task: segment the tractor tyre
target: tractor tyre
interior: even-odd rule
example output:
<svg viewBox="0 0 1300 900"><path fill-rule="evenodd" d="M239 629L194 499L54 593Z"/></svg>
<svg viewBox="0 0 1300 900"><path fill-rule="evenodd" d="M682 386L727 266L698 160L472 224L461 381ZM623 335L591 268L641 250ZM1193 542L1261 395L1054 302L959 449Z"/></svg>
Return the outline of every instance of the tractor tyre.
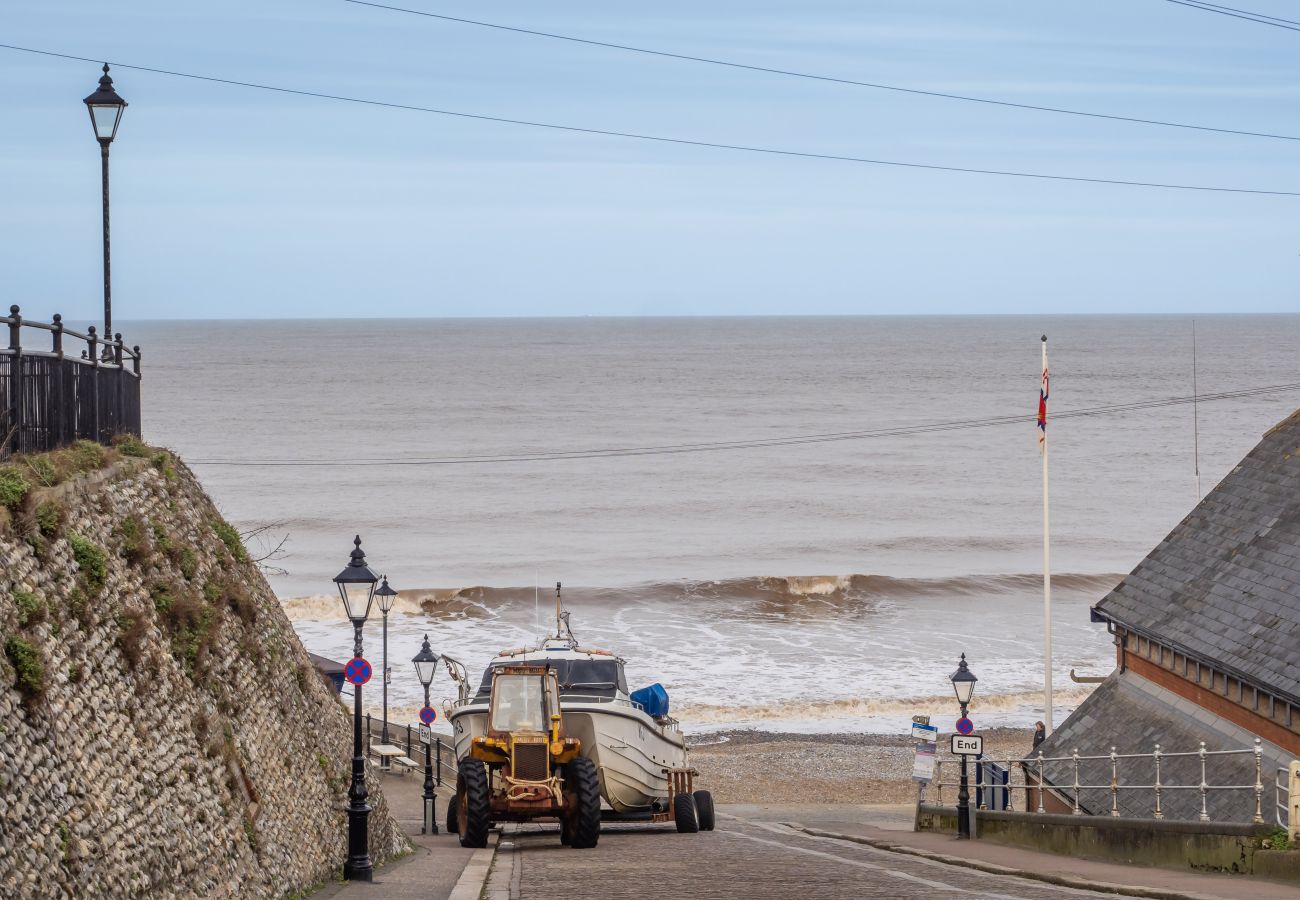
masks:
<svg viewBox="0 0 1300 900"><path fill-rule="evenodd" d="M486 846L490 826L489 785L486 767L482 762L471 758L460 760L458 767L457 792L454 801L457 807L455 814L460 845L467 848L482 848Z"/></svg>
<svg viewBox="0 0 1300 900"><path fill-rule="evenodd" d="M562 822L561 841L567 836L569 845L576 849L590 849L597 846L600 833L601 818L599 781L595 765L589 758L579 757L564 766L563 773L566 792L575 795L571 815L567 823Z"/></svg>
<svg viewBox="0 0 1300 900"><path fill-rule="evenodd" d="M700 831L713 831L715 827L715 812L713 799L711 793L706 790L698 790L693 793L693 798L696 809L698 822Z"/></svg>
<svg viewBox="0 0 1300 900"><path fill-rule="evenodd" d="M456 812L458 805L457 797L454 796L447 801L446 824L446 833L451 834L458 833L457 814Z"/></svg>
<svg viewBox="0 0 1300 900"><path fill-rule="evenodd" d="M697 833L700 828L693 796L688 793L676 794L674 800L674 817L678 833Z"/></svg>

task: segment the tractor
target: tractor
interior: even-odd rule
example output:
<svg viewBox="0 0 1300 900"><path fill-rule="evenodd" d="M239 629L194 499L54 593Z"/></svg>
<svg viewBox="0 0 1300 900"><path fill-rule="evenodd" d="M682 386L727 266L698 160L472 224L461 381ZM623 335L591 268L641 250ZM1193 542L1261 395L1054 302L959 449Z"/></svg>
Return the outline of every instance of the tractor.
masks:
<svg viewBox="0 0 1300 900"><path fill-rule="evenodd" d="M555 818L561 823L561 843L576 848L594 848L599 840L601 817L600 785L594 762L580 755L581 741L563 734L556 671L543 665L502 666L494 671L486 733L473 738L468 754L458 763L457 789L451 816L463 847L486 847L488 833L494 822Z"/></svg>

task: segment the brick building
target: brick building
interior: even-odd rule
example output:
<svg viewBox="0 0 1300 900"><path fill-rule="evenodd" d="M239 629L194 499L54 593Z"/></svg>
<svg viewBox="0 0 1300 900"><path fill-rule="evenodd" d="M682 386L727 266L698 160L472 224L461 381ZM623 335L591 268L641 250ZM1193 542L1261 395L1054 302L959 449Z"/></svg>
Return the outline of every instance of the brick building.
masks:
<svg viewBox="0 0 1300 900"><path fill-rule="evenodd" d="M1104 623L1115 638L1117 669L1040 747L1045 756L1102 756L1111 752L1150 753L1157 743L1164 752L1197 750L1203 740L1208 751L1241 749L1262 738L1264 751L1265 819L1272 821L1274 769L1300 757L1300 414L1299 410L1269 431L1257 445L1136 568L1092 609L1093 621ZM1249 821L1254 811L1253 790L1214 790L1207 803L1211 817L1220 821ZM1254 763L1248 756L1208 756L1208 784L1254 784ZM1198 789L1172 788L1162 792L1165 818L1195 820L1200 812L1201 797ZM1198 757L1168 757L1162 763L1161 782L1170 785L1199 784L1201 761ZM1150 817L1152 792L1120 791L1121 814ZM1128 761L1120 770L1120 783L1152 784L1155 776L1151 761ZM1106 760L1081 765L1080 783L1109 786L1112 765ZM1111 811L1110 789L1083 790L1081 804L1094 814ZM1061 788L1073 784L1072 763L1049 764L1045 781Z"/></svg>

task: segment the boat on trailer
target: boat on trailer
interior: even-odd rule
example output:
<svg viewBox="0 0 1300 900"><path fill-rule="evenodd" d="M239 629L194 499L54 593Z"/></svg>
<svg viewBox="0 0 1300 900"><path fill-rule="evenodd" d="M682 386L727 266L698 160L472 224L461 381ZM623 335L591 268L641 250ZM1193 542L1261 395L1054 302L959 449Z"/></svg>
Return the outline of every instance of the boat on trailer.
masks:
<svg viewBox="0 0 1300 900"><path fill-rule="evenodd" d="M686 741L678 721L668 714L668 696L659 684L632 693L627 686L623 660L611 651L583 646L573 635L568 613L563 611L557 583L556 606L556 632L535 646L503 650L489 663L476 689L462 671L459 678L459 699L443 710L453 729L457 759L468 756L473 738L486 735L493 679L497 671L511 666L543 664L556 672L564 734L581 741L581 755L591 760L597 771L602 797L602 817L606 820L678 821L679 830L696 830L683 826L684 806L693 807L691 816L703 831L713 826L713 801L706 791L694 791L694 772L689 765Z"/></svg>

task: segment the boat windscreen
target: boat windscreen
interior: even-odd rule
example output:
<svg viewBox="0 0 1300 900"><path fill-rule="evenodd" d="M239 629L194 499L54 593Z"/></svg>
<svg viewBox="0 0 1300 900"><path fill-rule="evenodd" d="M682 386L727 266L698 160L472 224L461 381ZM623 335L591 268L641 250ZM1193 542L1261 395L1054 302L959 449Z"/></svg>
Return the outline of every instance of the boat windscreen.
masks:
<svg viewBox="0 0 1300 900"><path fill-rule="evenodd" d="M547 666L556 671L561 696L576 695L613 699L619 691L626 693L627 689L623 668L616 659L588 660L557 659L544 661ZM490 698L494 670L503 666L520 665L521 661L505 660L492 663L484 672L483 679L474 699L476 701L485 701ZM534 664L542 661L532 660L527 664Z"/></svg>

